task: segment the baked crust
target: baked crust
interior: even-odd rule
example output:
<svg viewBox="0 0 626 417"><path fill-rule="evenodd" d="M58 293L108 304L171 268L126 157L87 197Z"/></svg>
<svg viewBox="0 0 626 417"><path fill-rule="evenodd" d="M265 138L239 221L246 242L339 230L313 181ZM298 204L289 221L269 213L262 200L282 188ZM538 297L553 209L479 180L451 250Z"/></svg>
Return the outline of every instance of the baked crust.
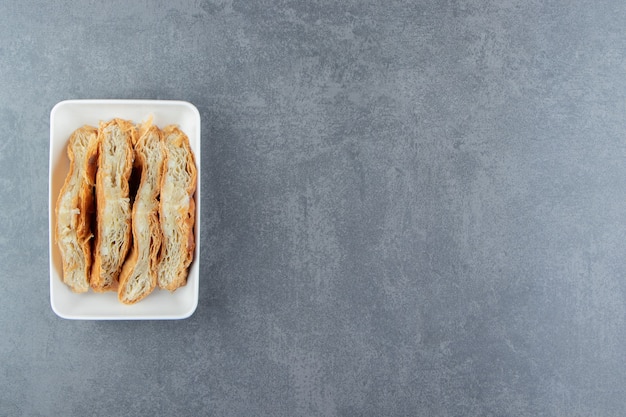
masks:
<svg viewBox="0 0 626 417"><path fill-rule="evenodd" d="M73 132L68 141L67 154L70 162L69 170L63 186L59 194L55 208L56 219L55 240L60 250L63 264L63 281L72 291L80 293L88 291L90 282L90 271L92 263L92 238L91 221L94 210L94 181L98 148L97 143L97 131L95 127L85 125Z"/></svg>
<svg viewBox="0 0 626 417"><path fill-rule="evenodd" d="M163 240L158 270L158 286L171 292L186 284L189 266L193 259L195 244L193 227L195 219L195 202L194 197L197 181L197 171L193 154L190 147L188 137L175 125L164 127L163 132L165 151L165 159L161 184L161 189L159 213Z"/></svg>
<svg viewBox="0 0 626 417"><path fill-rule="evenodd" d="M94 260L91 279L91 287L97 292L116 290L120 271L127 254L130 245L131 227L131 216L129 192L129 180L132 170L134 155L132 144L135 140L136 132L134 125L128 121L120 119L114 119L108 122L101 122L98 132L98 167L96 177L97 226L95 239Z"/></svg>
<svg viewBox="0 0 626 417"><path fill-rule="evenodd" d="M132 225L133 245L129 256L123 265L119 279L118 294L118 299L125 304L134 304L149 295L157 285L157 269L162 238L162 234L159 222L159 197L164 158L165 154L162 132L149 121L139 127L138 140L134 143L135 161L135 169L141 173L140 182L138 186L132 210Z"/></svg>

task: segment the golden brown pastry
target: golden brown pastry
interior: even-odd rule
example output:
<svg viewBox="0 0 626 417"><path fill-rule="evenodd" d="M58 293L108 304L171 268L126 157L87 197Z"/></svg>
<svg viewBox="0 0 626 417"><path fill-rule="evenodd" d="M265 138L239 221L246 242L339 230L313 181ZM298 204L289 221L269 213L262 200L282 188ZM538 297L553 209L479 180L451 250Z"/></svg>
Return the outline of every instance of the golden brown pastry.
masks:
<svg viewBox="0 0 626 417"><path fill-rule="evenodd" d="M61 253L63 266L63 282L69 286L72 291L81 293L89 290L90 272L92 261L91 246L91 240L93 236L91 229L91 220L94 208L94 197L93 190L98 148L97 143L97 128L89 126L83 126L72 133L68 141L67 152L70 161L69 172L57 200L55 211L57 220L55 234L55 239Z"/></svg>
<svg viewBox="0 0 626 417"><path fill-rule="evenodd" d="M134 125L128 121L120 119L114 119L106 123L101 122L98 132L99 152L96 182L97 223L93 266L91 280L91 287L98 292L116 290L119 274L129 248L131 228L131 217L129 193L129 178L131 174L134 157L132 145L136 133Z"/></svg>
<svg viewBox="0 0 626 417"><path fill-rule="evenodd" d="M123 265L119 280L118 293L118 299L125 304L133 304L141 300L153 291L157 283L157 269L159 253L161 246L162 234L159 222L159 196L165 151L163 147L162 132L155 126L148 122L140 127L138 138L134 144L135 158L135 170L140 171L140 182L138 186L132 209L132 225L133 245L129 256Z"/></svg>
<svg viewBox="0 0 626 417"><path fill-rule="evenodd" d="M193 155L189 143L188 137L177 126L169 126L163 129L164 141L166 154L161 185L160 206L159 211L161 228L163 235L163 240L158 271L158 287L173 291L186 284L188 268L192 261L195 245L193 228L195 219L195 202L193 198L197 182L197 172Z"/></svg>

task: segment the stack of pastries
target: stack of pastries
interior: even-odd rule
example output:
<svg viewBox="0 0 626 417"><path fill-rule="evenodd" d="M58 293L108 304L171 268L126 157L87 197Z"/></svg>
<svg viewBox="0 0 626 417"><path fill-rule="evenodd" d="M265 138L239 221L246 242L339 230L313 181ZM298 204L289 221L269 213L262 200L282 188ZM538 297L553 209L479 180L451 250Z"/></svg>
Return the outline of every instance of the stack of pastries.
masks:
<svg viewBox="0 0 626 417"><path fill-rule="evenodd" d="M192 261L195 245L194 231L195 209L194 195L197 182L197 171L188 136L176 126L168 126L161 129L149 121L139 125L127 120L114 119L100 124L99 128L84 126L73 132L68 141L67 153L70 161L70 168L56 204L56 241L62 255L64 283L74 292L87 292L91 287L95 292L117 291L118 299L124 304L133 304L143 299L157 287L173 291L186 284L188 269Z"/></svg>

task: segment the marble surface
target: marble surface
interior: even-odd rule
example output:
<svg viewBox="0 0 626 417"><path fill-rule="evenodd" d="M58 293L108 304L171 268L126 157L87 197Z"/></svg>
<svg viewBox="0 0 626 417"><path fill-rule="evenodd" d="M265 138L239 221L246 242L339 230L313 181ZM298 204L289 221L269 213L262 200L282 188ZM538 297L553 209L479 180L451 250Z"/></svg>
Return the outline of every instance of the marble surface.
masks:
<svg viewBox="0 0 626 417"><path fill-rule="evenodd" d="M626 416L626 2L614 0L596 2L555 0L343 1L38 1L0 1L0 402L0 416L141 416L145 415L292 416ZM68 321L55 316L49 305L48 234L48 114L56 102L74 98L186 99L197 106L202 116L202 269L199 307L192 317L184 321L110 322Z"/></svg>

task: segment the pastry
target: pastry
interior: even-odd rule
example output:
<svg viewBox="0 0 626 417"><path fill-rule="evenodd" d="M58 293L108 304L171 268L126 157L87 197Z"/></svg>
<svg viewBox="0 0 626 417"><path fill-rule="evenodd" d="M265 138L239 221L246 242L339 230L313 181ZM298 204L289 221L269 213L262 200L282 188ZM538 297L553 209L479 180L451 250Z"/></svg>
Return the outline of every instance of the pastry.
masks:
<svg viewBox="0 0 626 417"><path fill-rule="evenodd" d="M99 151L96 181L97 226L95 239L94 260L91 278L91 287L97 292L116 290L120 271L129 249L131 232L131 217L129 187L129 180L132 170L134 155L132 144L136 133L134 125L129 121L118 119L114 119L105 123L101 122L98 132L98 145Z"/></svg>
<svg viewBox="0 0 626 417"><path fill-rule="evenodd" d="M163 129L165 152L165 159L161 184L160 204L159 213L163 240L158 271L158 287L172 291L187 283L188 268L192 261L195 247L194 233L195 207L194 195L197 182L197 172L193 154L190 148L188 137L177 126L168 126Z"/></svg>
<svg viewBox="0 0 626 417"><path fill-rule="evenodd" d="M81 293L88 291L90 280L90 271L92 263L92 237L91 224L94 208L94 181L98 148L97 143L97 128L89 126L83 126L72 133L68 141L67 152L70 163L69 172L59 195L55 209L56 217L55 239L61 253L63 268L63 282L69 286L72 291Z"/></svg>

